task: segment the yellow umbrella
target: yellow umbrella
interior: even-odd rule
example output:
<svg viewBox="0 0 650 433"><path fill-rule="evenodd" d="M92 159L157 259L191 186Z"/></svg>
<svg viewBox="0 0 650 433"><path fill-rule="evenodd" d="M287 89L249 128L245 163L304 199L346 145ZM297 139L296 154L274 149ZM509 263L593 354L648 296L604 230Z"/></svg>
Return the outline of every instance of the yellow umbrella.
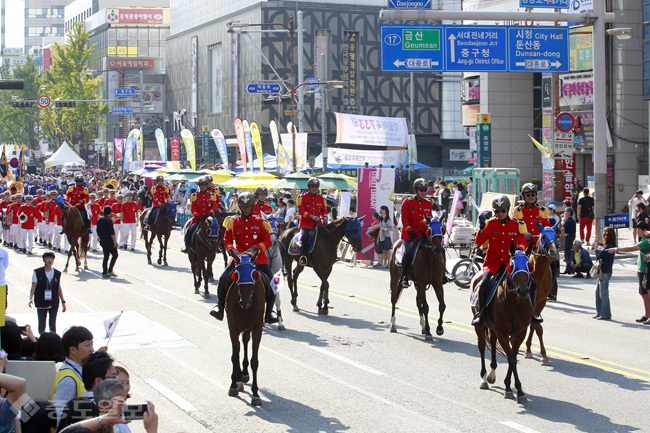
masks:
<svg viewBox="0 0 650 433"><path fill-rule="evenodd" d="M255 188L259 186L265 186L267 187L277 181L277 177L269 173L263 172L251 172L242 174L237 177L225 182L220 185L224 187L244 188Z"/></svg>
<svg viewBox="0 0 650 433"><path fill-rule="evenodd" d="M232 179L233 177L230 173L225 170L218 170L214 171L208 171L207 174L208 174L212 177L214 185L215 184L220 185Z"/></svg>

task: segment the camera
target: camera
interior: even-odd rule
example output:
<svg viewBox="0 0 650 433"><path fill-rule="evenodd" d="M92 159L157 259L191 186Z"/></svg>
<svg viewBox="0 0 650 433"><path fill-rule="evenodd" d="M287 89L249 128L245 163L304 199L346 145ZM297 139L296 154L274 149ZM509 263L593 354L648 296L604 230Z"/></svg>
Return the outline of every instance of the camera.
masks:
<svg viewBox="0 0 650 433"><path fill-rule="evenodd" d="M122 416L125 421L142 420L145 412L149 412L147 403L142 403L140 404L131 404L122 406Z"/></svg>

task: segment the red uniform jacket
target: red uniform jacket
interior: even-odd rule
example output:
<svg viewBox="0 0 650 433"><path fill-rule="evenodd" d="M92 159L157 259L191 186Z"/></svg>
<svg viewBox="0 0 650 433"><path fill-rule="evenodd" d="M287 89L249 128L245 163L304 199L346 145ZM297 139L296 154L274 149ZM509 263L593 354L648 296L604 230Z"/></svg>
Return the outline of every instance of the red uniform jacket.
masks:
<svg viewBox="0 0 650 433"><path fill-rule="evenodd" d="M8 211L12 213L11 224L19 224L18 219L19 209L22 205L22 203L18 202L20 203L13 203L8 209Z"/></svg>
<svg viewBox="0 0 650 433"><path fill-rule="evenodd" d="M116 203L111 206L112 208L112 212L109 217L113 220L114 225L118 225L122 223L122 218L121 214L118 218L117 214L122 212L122 208L123 204L117 203Z"/></svg>
<svg viewBox="0 0 650 433"><path fill-rule="evenodd" d="M256 215L251 215L248 219L241 216L233 216L226 218L223 225L226 230L224 237L224 246L227 251L234 248L240 252L244 252L256 244L260 251L255 262L259 265L270 264L265 252L272 244L270 235L271 227L269 222Z"/></svg>
<svg viewBox="0 0 650 433"><path fill-rule="evenodd" d="M37 218L39 223L45 221L45 212L47 211L48 207L48 203L45 201L41 201L40 203L36 205L37 213L38 213Z"/></svg>
<svg viewBox="0 0 650 433"><path fill-rule="evenodd" d="M91 225L97 225L98 218L102 216L103 214L103 207L102 207L96 202L92 204L89 204L90 212Z"/></svg>
<svg viewBox="0 0 650 433"><path fill-rule="evenodd" d="M321 225L323 221L319 222L314 221L310 216L317 216L321 219L327 217L327 208L325 200L320 194L311 195L308 193L303 193L297 200L298 212L300 216L299 227L302 228L312 229L317 225Z"/></svg>
<svg viewBox="0 0 650 433"><path fill-rule="evenodd" d="M66 196L66 201L73 206L80 207L85 207L89 200L89 194L88 189L84 187L70 186L67 191Z"/></svg>
<svg viewBox="0 0 650 433"><path fill-rule="evenodd" d="M102 209L107 206L113 207L112 206L115 204L117 204L117 199L108 197L108 198L105 199L102 206Z"/></svg>
<svg viewBox="0 0 650 433"><path fill-rule="evenodd" d="M154 185L151 189L151 193L153 197L152 206L154 207L158 207L169 200L170 197L169 188L165 187L159 187L158 185Z"/></svg>
<svg viewBox="0 0 650 433"><path fill-rule="evenodd" d="M400 214L403 227L401 234L401 239L406 240L411 240L409 234L412 230L419 238L426 231L427 223L425 216L432 217L432 203L425 198L420 201L416 198L411 198L406 200L402 204Z"/></svg>
<svg viewBox="0 0 650 433"><path fill-rule="evenodd" d="M255 215L260 215L262 212L267 215L274 214L274 210L273 209L270 205L263 203L261 206L257 201L254 205L252 213Z"/></svg>
<svg viewBox="0 0 650 433"><path fill-rule="evenodd" d="M49 223L55 223L55 217L57 212L56 209L60 210L58 206L56 201L52 200L48 202L47 203L48 218L47 221Z"/></svg>
<svg viewBox="0 0 650 433"><path fill-rule="evenodd" d="M209 191L203 193L199 191L199 192L192 194L191 199L191 211L193 215L192 222L196 223L200 222L200 217L208 216L213 214L217 208L217 199L216 194Z"/></svg>
<svg viewBox="0 0 650 433"><path fill-rule="evenodd" d="M530 207L523 204L515 208L513 212L513 217L517 220L522 221L526 224L527 232L536 237L541 233L537 226L536 221L545 227L550 227L551 224L548 218L548 210L543 206L536 204Z"/></svg>
<svg viewBox="0 0 650 433"><path fill-rule="evenodd" d="M127 202L122 203L122 212L123 216L122 220L124 224L137 223L137 213L139 210L137 203L133 202Z"/></svg>
<svg viewBox="0 0 650 433"><path fill-rule="evenodd" d="M25 204L20 206L17 212L17 216L23 213L28 217L26 222L20 224L21 229L33 230L35 226L35 220L37 217L38 212L36 208L32 205L28 206Z"/></svg>
<svg viewBox="0 0 650 433"><path fill-rule="evenodd" d="M96 204L100 206L101 209L103 209L105 205L104 203L106 198L102 197L96 200Z"/></svg>
<svg viewBox="0 0 650 433"><path fill-rule="evenodd" d="M488 242L488 246L485 257L483 267L484 272L496 273L503 264L508 265L510 258L510 245L514 244L516 248L525 250L527 246L525 237L526 229L526 225L522 222L508 218L503 224L497 218L493 218L487 221L485 228L476 235L476 245L482 245Z"/></svg>
<svg viewBox="0 0 650 433"><path fill-rule="evenodd" d="M51 212L51 217L56 226L61 226L62 224L62 212L61 208L57 205L55 204L51 209L50 214Z"/></svg>

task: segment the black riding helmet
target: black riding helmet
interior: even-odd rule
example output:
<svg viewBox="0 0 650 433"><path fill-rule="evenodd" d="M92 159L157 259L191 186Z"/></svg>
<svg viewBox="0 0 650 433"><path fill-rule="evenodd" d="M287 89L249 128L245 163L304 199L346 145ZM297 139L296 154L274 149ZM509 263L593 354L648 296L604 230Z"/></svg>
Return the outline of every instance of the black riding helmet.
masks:
<svg viewBox="0 0 650 433"><path fill-rule="evenodd" d="M240 208L245 207L250 207L254 206L256 200L254 196L249 192L245 192L241 194L240 194L238 198L237 203Z"/></svg>
<svg viewBox="0 0 650 433"><path fill-rule="evenodd" d="M413 189L415 190L419 188L425 188L426 186L426 180L423 178L419 178L415 180L413 184Z"/></svg>
<svg viewBox="0 0 650 433"><path fill-rule="evenodd" d="M83 182L84 179L82 175L78 174L74 177L74 181L77 182Z"/></svg>
<svg viewBox="0 0 650 433"><path fill-rule="evenodd" d="M309 186L314 185L318 188L320 185L320 181L318 178L314 177L310 177L307 184L309 188Z"/></svg>

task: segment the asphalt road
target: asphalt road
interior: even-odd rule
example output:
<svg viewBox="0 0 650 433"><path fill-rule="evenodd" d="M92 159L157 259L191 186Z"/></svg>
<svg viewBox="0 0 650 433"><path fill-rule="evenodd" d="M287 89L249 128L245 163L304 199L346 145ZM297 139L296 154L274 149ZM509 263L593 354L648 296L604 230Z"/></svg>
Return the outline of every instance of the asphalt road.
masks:
<svg viewBox="0 0 650 433"><path fill-rule="evenodd" d="M524 406L503 398L503 380L508 365L500 357L496 383L488 390L479 390L480 361L471 320L468 291L449 283L445 288L446 305L444 335L425 342L420 330L413 288L406 290L398 305L398 334L389 334L390 306L387 271L338 262L330 279L330 316L317 316L318 279L310 268L299 277L299 314L291 310L288 291L281 292L286 331L280 333L275 325L265 328L260 355L259 382L263 406L251 407L249 387L237 398L227 396L231 370L229 337L226 323L216 321L207 314L217 301L194 294L188 260L180 251L180 234L175 230L170 245L168 268L147 265L143 241L138 241L138 252L121 252L116 266L117 278L102 281L100 254L89 254L89 271L67 273L62 279L69 312L59 314L59 334L72 323L93 327L96 348L105 343L101 321L125 311L108 351L130 372L132 402L153 401L160 415L160 432L270 431L313 432L361 431L366 432L424 431L559 432L621 432L648 431L650 329L633 322L643 312L636 287L634 258L618 260L611 285L613 322L593 321L595 281L562 277L558 302L548 304L544 312L544 335L551 364L541 367L537 342L533 346L535 359L518 358L519 374L529 401ZM11 252L7 276L9 287L9 314L36 327L36 313L27 306L32 269L42 265L40 246L31 258ZM428 293L431 323L437 319L437 302L433 293ZM62 270L65 258L57 253L55 267ZM132 431L144 431L138 422L131 423ZM214 274L220 274L224 264L216 262Z"/></svg>

